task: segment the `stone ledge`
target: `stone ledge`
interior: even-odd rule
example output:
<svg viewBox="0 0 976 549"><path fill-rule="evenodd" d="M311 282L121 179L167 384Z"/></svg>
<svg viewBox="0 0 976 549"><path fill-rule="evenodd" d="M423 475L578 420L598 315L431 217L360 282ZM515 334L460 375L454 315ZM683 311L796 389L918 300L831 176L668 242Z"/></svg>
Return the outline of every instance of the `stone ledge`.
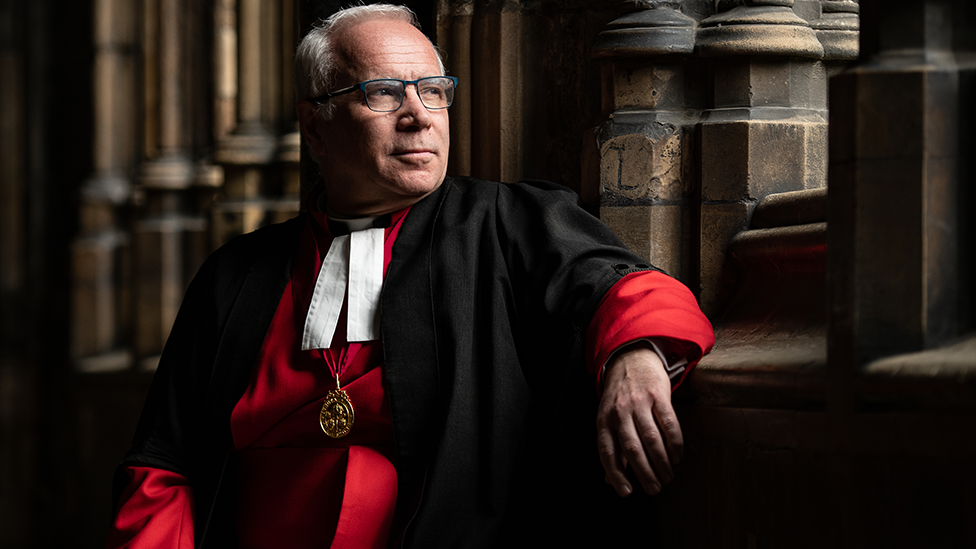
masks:
<svg viewBox="0 0 976 549"><path fill-rule="evenodd" d="M675 403L734 408L799 410L823 410L830 388L827 384L827 339L810 333L796 336L774 333L749 340L722 339L720 331L715 350L703 359L686 381L684 389L675 393ZM854 376L857 413L963 413L976 416L976 333L945 347L888 357L870 363Z"/></svg>
<svg viewBox="0 0 976 549"><path fill-rule="evenodd" d="M822 409L825 405L825 381L826 343L824 338L811 335L793 338L772 335L768 338L732 342L719 340L711 353L705 356L687 380L685 394L676 393L676 400L702 405L729 407L790 409Z"/></svg>
<svg viewBox="0 0 976 549"><path fill-rule="evenodd" d="M907 410L926 409L976 412L976 334L970 334L952 343L938 348L886 357L870 363L864 367L856 382L858 395L862 397L863 406L873 409L894 409Z"/></svg>

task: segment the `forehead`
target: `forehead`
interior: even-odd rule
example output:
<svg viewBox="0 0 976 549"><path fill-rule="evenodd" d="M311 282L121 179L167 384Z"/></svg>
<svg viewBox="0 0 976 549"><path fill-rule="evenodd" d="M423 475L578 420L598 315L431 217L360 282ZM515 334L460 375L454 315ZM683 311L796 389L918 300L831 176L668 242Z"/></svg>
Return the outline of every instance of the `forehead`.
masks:
<svg viewBox="0 0 976 549"><path fill-rule="evenodd" d="M351 80L358 81L386 77L392 77L412 80L424 76L436 75L440 73L436 55L430 42L418 29L406 22L386 20L365 21L344 31L337 38L337 49L340 53L340 74L346 74Z"/></svg>

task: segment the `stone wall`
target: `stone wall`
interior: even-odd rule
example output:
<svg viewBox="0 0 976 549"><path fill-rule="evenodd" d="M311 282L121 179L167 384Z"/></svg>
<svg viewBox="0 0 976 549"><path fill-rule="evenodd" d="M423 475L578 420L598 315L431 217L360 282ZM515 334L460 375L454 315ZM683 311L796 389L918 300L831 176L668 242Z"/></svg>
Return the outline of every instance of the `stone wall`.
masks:
<svg viewBox="0 0 976 549"><path fill-rule="evenodd" d="M496 179L545 178L570 186L633 250L690 285L715 324L718 344L675 395L688 446L674 482L659 497L616 500L601 483L595 457L567 485L604 505L607 530L579 532L580 539L631 544L657 534L671 547L966 546L974 544L974 397L973 184L974 8L963 0L695 0L484 2L409 2L442 49L450 73L462 78L452 118L451 173ZM234 235L295 214L314 171L300 152L291 96L290 53L304 28L339 5L324 0L154 0L8 1L0 6L0 547L101 546L108 519L111 471L124 450L184 288L207 252ZM590 447L586 424L580 424L578 448Z"/></svg>

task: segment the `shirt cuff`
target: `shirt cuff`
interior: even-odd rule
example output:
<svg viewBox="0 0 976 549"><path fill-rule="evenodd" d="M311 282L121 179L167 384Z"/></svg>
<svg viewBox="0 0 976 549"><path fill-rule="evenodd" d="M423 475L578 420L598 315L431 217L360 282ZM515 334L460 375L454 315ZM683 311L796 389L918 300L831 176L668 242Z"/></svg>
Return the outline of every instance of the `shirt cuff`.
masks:
<svg viewBox="0 0 976 549"><path fill-rule="evenodd" d="M603 379L608 362L614 358L619 351L637 342L648 342L660 359L673 385L677 377L680 381L680 376L685 370L689 362L687 357L672 356L670 362L662 351L657 338L642 338L636 340L630 341L614 350L601 367L600 374L600 379Z"/></svg>

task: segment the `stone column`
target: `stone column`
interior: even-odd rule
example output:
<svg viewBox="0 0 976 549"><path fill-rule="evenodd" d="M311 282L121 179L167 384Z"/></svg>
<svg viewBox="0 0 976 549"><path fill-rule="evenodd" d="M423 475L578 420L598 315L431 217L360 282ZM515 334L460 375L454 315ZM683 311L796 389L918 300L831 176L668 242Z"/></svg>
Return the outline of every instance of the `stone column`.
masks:
<svg viewBox="0 0 976 549"><path fill-rule="evenodd" d="M748 228L753 207L765 196L772 193L823 187L826 182L826 74L821 60L825 51L808 23L793 12L793 0L750 0L741 5L723 2L719 6L734 6L703 20L697 36L699 55L710 58L713 83L710 109L703 114L700 132L701 224L700 257L702 306L706 313L716 314L720 309L727 290L723 287L722 274L729 243L736 233Z"/></svg>
<svg viewBox="0 0 976 549"><path fill-rule="evenodd" d="M271 165L275 162L279 144L278 136L273 132L277 93L280 88L280 73L274 72L281 46L276 37L279 13L275 4L254 0L238 0L236 16L236 49L231 53L228 40L220 50L221 56L219 63L222 67L237 66L236 103L236 128L218 143L214 159L223 166L225 178L221 200L214 207L212 218L212 242L215 247L237 235L249 232L270 221L269 214L275 208L264 199L270 187ZM220 16L218 33L229 33L227 22L233 17L228 12L230 5L220 1L217 8ZM225 80L229 69L224 69L221 83L230 89L229 82Z"/></svg>
<svg viewBox="0 0 976 549"><path fill-rule="evenodd" d="M694 139L701 103L701 69L690 57L694 49L694 20L679 11L679 1L641 2L644 7L614 20L598 37L591 55L604 63L604 110L609 112L609 120L593 132L599 156L599 191L600 217L635 252L695 289L699 286L693 247L697 241L697 190L693 177Z"/></svg>
<svg viewBox="0 0 976 549"><path fill-rule="evenodd" d="M857 59L859 50L859 5L852 0L821 0L821 15L819 19L811 21L811 25L824 48L824 60L828 70L828 74L833 74L846 66L849 62Z"/></svg>
<svg viewBox="0 0 976 549"><path fill-rule="evenodd" d="M973 2L942 0L863 0L860 5L864 27L861 34L862 61L858 66L831 79L829 282L831 291L830 361L840 379L849 379L855 369L878 357L936 347L973 329L976 309L972 288L974 277L974 172L972 166L976 120L971 103L976 95L976 37L971 28L976 12Z"/></svg>
<svg viewBox="0 0 976 549"><path fill-rule="evenodd" d="M543 122L547 105L542 89L549 84L543 74L544 44L529 37L543 36L549 23L531 7L520 2L503 5L441 0L438 5L436 40L443 51L448 73L459 78L454 105L450 108L451 142L449 173L474 176L497 181L513 181L541 173L538 166L544 162Z"/></svg>
<svg viewBox="0 0 976 549"><path fill-rule="evenodd" d="M280 61L280 79L279 109L280 131L277 158L279 165L281 181L281 206L277 211L278 218L289 217L300 207L297 202L302 195L301 190L300 158L301 154L301 137L295 107L296 100L294 85L294 51L300 40L298 19L299 11L295 0L281 2L280 33L279 47L277 51Z"/></svg>
<svg viewBox="0 0 976 549"><path fill-rule="evenodd" d="M224 141L236 125L236 106L238 90L237 48L238 44L236 0L215 0L214 5L214 109L214 139L218 142Z"/></svg>
<svg viewBox="0 0 976 549"><path fill-rule="evenodd" d="M93 70L93 175L80 187L78 235L72 245L72 322L71 355L80 371L97 371L121 369L129 366L132 356L122 347L129 335L129 281L126 268L129 263L129 236L124 229L123 206L129 203L132 186L128 176L137 158L139 141L136 128L137 104L131 100L135 95L137 78L135 53L138 39L138 17L133 3L114 0L95 0L92 25L95 55Z"/></svg>
<svg viewBox="0 0 976 549"><path fill-rule="evenodd" d="M201 258L200 241L206 236L206 226L202 218L194 214L194 185L213 186L216 174L206 165L197 166L192 160L192 86L199 75L192 70L190 60L204 52L197 50L191 34L201 24L183 0L146 0L144 13L145 59L144 65L146 130L145 135L146 155L150 158L140 166L136 219L133 224L134 254L134 320L133 349L143 368L152 369L166 341L190 277Z"/></svg>

